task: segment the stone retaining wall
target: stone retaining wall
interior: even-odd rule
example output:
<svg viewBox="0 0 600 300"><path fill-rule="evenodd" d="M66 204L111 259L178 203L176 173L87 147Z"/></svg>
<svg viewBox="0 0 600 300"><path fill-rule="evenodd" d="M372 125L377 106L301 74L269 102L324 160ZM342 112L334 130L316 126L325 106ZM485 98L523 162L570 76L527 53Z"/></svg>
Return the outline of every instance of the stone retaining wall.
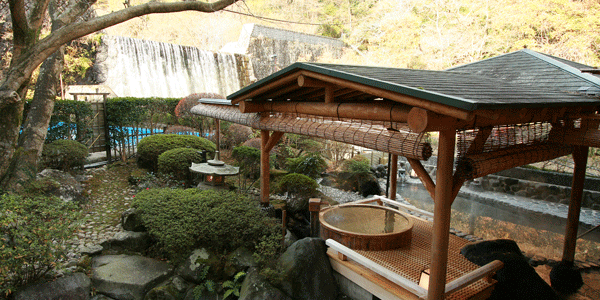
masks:
<svg viewBox="0 0 600 300"><path fill-rule="evenodd" d="M496 175L487 175L472 182L470 186L479 186L482 190L487 191L501 192L508 194L551 202L564 204L568 204L571 193L571 187L526 180ZM584 190L582 202L582 206L600 211L600 192L588 190Z"/></svg>

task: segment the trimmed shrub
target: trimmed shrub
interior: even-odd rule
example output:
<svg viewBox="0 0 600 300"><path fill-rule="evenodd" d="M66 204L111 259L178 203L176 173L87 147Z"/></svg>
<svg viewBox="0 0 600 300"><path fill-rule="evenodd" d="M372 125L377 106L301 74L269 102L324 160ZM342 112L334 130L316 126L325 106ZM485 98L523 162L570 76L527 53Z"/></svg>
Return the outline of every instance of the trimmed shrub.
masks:
<svg viewBox="0 0 600 300"><path fill-rule="evenodd" d="M275 184L273 192L276 193L283 194L287 192L289 198L300 198L307 199L316 196L318 192L317 188L319 187L318 183L313 179L303 174L291 173L280 178L276 184Z"/></svg>
<svg viewBox="0 0 600 300"><path fill-rule="evenodd" d="M371 171L369 161L365 156L358 155L351 159L345 161L342 165L342 172L339 173L337 177L337 184L339 188L346 190L358 191L362 193L372 193L377 192L372 189L373 184L365 184L371 181L377 182L377 179Z"/></svg>
<svg viewBox="0 0 600 300"><path fill-rule="evenodd" d="M158 158L158 170L160 173L173 175L175 180L185 180L189 178L190 174L189 168L193 162L198 163L206 162L202 160L202 156L198 149L188 148L177 148L163 152Z"/></svg>
<svg viewBox="0 0 600 300"><path fill-rule="evenodd" d="M263 214L258 205L250 200L247 196L227 191L222 191L190 189L151 189L140 192L135 198L134 205L140 212L144 224L151 235L155 237L161 250L170 258L179 259L195 248L201 246L209 247L217 251L231 251L241 246L254 250L258 243L268 240L281 238L280 228L275 219L267 217Z"/></svg>
<svg viewBox="0 0 600 300"><path fill-rule="evenodd" d="M88 155L88 148L84 145L76 141L70 140L57 140L49 144L45 144L42 153L42 165L46 168L61 169L59 170L67 171L77 167L83 167L84 164Z"/></svg>
<svg viewBox="0 0 600 300"><path fill-rule="evenodd" d="M232 156L238 163L241 166L240 171L243 175L249 178L257 178L260 174L260 158L261 154L260 150L252 147L244 146L240 146L234 148L232 152Z"/></svg>
<svg viewBox="0 0 600 300"><path fill-rule="evenodd" d="M318 178L325 171L327 167L327 163L319 153L308 153L308 154L301 156L297 158L293 158L287 159L286 164L286 168L289 172L294 173L302 174L314 179Z"/></svg>
<svg viewBox="0 0 600 300"><path fill-rule="evenodd" d="M216 145L212 142L206 139L197 136L187 135L165 134L147 136L140 141L137 148L138 160L138 166L149 169L154 171L157 170L158 157L166 151L178 148L191 148L199 150L207 150L209 153L209 157L215 154Z"/></svg>
<svg viewBox="0 0 600 300"><path fill-rule="evenodd" d="M64 241L70 237L74 229L73 222L77 217L78 207L73 203L63 201L56 197L11 195L1 195L0 200L0 294L5 296L13 292L19 287L36 281L52 270L57 263L64 258L67 253Z"/></svg>

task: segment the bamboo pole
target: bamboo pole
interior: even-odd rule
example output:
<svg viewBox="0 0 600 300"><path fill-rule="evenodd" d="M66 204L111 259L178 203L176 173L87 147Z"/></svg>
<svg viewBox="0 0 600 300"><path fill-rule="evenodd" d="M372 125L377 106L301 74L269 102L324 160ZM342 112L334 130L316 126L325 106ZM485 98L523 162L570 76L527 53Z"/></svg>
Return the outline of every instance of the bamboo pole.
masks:
<svg viewBox="0 0 600 300"><path fill-rule="evenodd" d="M446 130L440 132L438 154L435 195L433 229L432 240L430 278L427 297L428 300L434 300L443 299L445 291L446 275L449 241L450 217L450 211L452 199L453 174L453 168L456 130Z"/></svg>
<svg viewBox="0 0 600 300"><path fill-rule="evenodd" d="M305 102L292 101L284 102L264 102L245 101L238 104L241 113L269 112L296 113L327 117L344 118L377 121L391 121L395 122L406 123L410 107L400 104L387 101L380 101L372 103L343 103Z"/></svg>
<svg viewBox="0 0 600 300"><path fill-rule="evenodd" d="M269 131L265 130L261 130L261 173L260 171L261 177L261 205L264 207L268 207L270 202L269 197L270 193L269 188L270 188L269 183L270 175L269 156L269 152L267 146L269 139Z"/></svg>
<svg viewBox="0 0 600 300"><path fill-rule="evenodd" d="M566 261L573 262L576 248L576 244L579 221L585 176L588 154L588 147L584 146L578 146L573 150L574 172L571 191L565 236L562 261Z"/></svg>
<svg viewBox="0 0 600 300"><path fill-rule="evenodd" d="M390 177L390 188L388 198L394 200L396 199L397 187L397 175L398 169L397 171L398 163L398 157L395 153L391 155L390 163L390 167L388 176Z"/></svg>
<svg viewBox="0 0 600 300"><path fill-rule="evenodd" d="M462 120L443 112L437 112L433 110L429 110L419 107L413 107L409 113L407 122L412 130L416 132L423 132L438 131L453 128L457 129L496 126L548 121L548 122L562 118L566 114L565 109L532 108L527 110L507 109L475 111L477 117L469 120ZM579 110L581 108L568 108L568 110L573 111Z"/></svg>

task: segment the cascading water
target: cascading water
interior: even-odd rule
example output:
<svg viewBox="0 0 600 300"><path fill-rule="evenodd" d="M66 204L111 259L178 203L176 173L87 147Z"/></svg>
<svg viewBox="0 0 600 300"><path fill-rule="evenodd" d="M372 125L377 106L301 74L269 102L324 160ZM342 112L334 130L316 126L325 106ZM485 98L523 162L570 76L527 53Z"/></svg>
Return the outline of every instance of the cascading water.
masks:
<svg viewBox="0 0 600 300"><path fill-rule="evenodd" d="M225 96L240 89L240 82L236 57L232 54L210 52L187 46L183 46L159 42L114 36L104 37L104 41L108 46L108 53L104 68L106 71L104 84L109 86L118 96L147 97L183 97L193 93L207 92L218 93Z"/></svg>

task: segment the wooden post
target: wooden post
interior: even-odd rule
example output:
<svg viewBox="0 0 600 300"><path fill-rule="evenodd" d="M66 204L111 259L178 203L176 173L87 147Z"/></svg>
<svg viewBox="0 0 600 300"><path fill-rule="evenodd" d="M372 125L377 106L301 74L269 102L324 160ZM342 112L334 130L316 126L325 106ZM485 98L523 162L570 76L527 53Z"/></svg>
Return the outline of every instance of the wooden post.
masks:
<svg viewBox="0 0 600 300"><path fill-rule="evenodd" d="M321 199L319 198L310 198L309 201L310 220L311 232L311 237L318 237L320 236L319 229L319 215L321 203Z"/></svg>
<svg viewBox="0 0 600 300"><path fill-rule="evenodd" d="M576 146L573 152L574 170L571 192L564 243L563 254L562 260L565 261L573 262L576 248L576 244L582 198L588 154L588 146Z"/></svg>
<svg viewBox="0 0 600 300"><path fill-rule="evenodd" d="M398 161L398 155L394 154L391 155L390 163L390 167L388 176L390 177L390 188L388 198L394 200L396 199L397 187L397 177L398 169L397 171Z"/></svg>
<svg viewBox="0 0 600 300"><path fill-rule="evenodd" d="M440 131L437 165L437 171L435 191L431 257L430 278L427 299L431 300L444 298L448 252L449 239L450 217L450 210L452 201L453 169L455 141L456 131L452 129Z"/></svg>
<svg viewBox="0 0 600 300"><path fill-rule="evenodd" d="M102 105L103 109L103 121L104 125L105 145L105 149L108 163L112 160L111 154L110 139L109 126L107 120L107 94L103 94L103 101ZM76 100L76 96L75 94L75 98Z"/></svg>
<svg viewBox="0 0 600 300"><path fill-rule="evenodd" d="M261 177L261 205L264 207L268 207L270 202L269 197L270 193L269 188L270 171L269 150L267 146L269 139L269 130L261 130L261 173L260 171Z"/></svg>

